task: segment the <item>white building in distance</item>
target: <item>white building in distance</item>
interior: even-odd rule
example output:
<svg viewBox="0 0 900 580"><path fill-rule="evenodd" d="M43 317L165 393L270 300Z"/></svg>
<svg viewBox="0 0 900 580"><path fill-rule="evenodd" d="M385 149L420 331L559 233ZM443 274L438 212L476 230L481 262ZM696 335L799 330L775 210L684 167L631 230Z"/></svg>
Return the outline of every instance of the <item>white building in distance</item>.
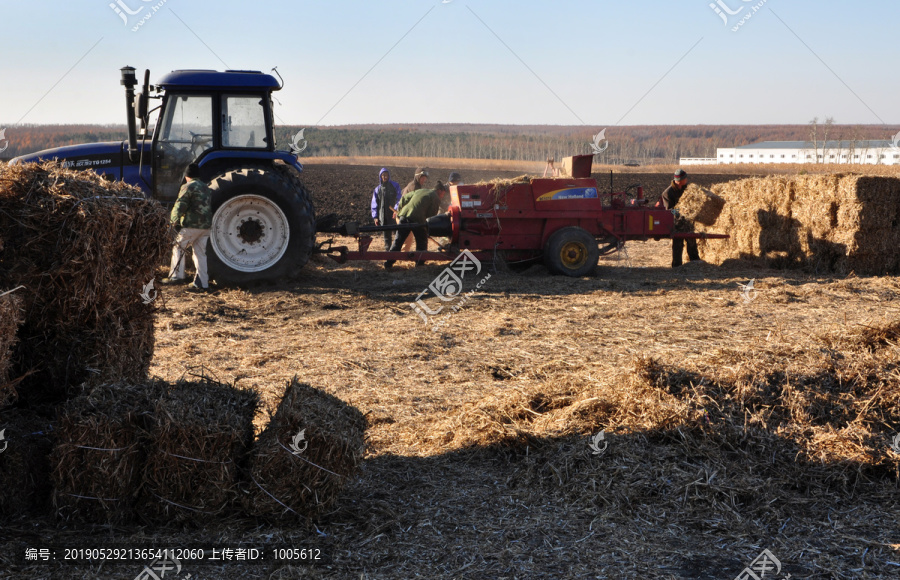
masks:
<svg viewBox="0 0 900 580"><path fill-rule="evenodd" d="M900 165L900 144L887 140L854 140L832 141L825 142L799 141L768 141L731 148L717 148L716 160L704 159L706 163L725 164L750 164L799 163ZM694 159L682 159L690 164L698 164Z"/></svg>

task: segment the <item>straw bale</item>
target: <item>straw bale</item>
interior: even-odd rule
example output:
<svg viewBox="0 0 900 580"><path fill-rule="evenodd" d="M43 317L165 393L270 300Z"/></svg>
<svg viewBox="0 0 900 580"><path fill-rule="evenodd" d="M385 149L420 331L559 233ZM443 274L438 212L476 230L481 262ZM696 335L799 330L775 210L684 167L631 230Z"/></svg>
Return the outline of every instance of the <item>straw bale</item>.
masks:
<svg viewBox="0 0 900 580"><path fill-rule="evenodd" d="M156 402L149 435L147 461L144 469L142 495L137 509L143 519L164 523L202 519L223 514L238 499L238 484L253 442L254 432L253 421L261 402L256 391L238 389L205 379L197 382L181 381L168 388Z"/></svg>
<svg viewBox="0 0 900 580"><path fill-rule="evenodd" d="M94 385L121 379L140 380L145 377L153 352L153 304L144 304L138 293L155 277L158 266L164 262L172 240L165 209L157 202L146 198L141 191L124 183L107 181L91 171L71 171L49 163L0 166L0 231L4 232L4 248L0 255L0 287L26 286L22 293L24 318L12 360L12 373L17 376L36 371L17 385L20 398L38 402L59 400L80 391L78 386L87 381Z"/></svg>
<svg viewBox="0 0 900 580"><path fill-rule="evenodd" d="M10 409L0 414L0 430L2 436L0 457L0 516L11 518L27 514L44 514L49 510L51 489L49 456L52 448L52 428L50 420L31 411L16 409Z"/></svg>
<svg viewBox="0 0 900 580"><path fill-rule="evenodd" d="M748 259L776 267L798 267L841 273L882 274L900 272L900 230L897 226L900 215L900 179L850 174L822 174L816 175L774 176L746 179L717 185L712 188L728 201L715 227L699 226L699 231L722 232L732 235L728 240L700 241L701 255L705 260L718 263L734 259Z"/></svg>
<svg viewBox="0 0 900 580"><path fill-rule="evenodd" d="M51 475L54 486L53 500L59 516L65 520L104 523L124 523L133 519L135 502L140 492L143 470L147 457L148 435L155 403L161 396L165 385L158 382L137 385L123 382L98 386L61 406L57 423L57 441L51 456Z"/></svg>
<svg viewBox="0 0 900 580"><path fill-rule="evenodd" d="M677 209L682 216L689 220L710 226L715 224L725 204L725 200L720 196L709 190L691 183L685 190L678 202Z"/></svg>
<svg viewBox="0 0 900 580"><path fill-rule="evenodd" d="M250 501L248 509L252 515L274 517L291 515L318 516L334 503L350 477L357 473L365 448L366 420L358 409L329 394L299 382L295 378L287 387L272 419L257 439L251 464Z"/></svg>
<svg viewBox="0 0 900 580"><path fill-rule="evenodd" d="M16 401L16 391L10 382L9 370L12 347L15 343L17 330L22 319L21 302L16 296L11 294L0 295L0 409L1 409Z"/></svg>

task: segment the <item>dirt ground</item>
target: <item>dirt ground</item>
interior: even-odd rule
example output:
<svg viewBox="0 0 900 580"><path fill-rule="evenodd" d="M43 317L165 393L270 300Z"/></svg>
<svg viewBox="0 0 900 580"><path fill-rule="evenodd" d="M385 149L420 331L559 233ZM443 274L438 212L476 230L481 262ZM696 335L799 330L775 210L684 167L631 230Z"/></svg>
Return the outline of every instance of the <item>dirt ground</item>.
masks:
<svg viewBox="0 0 900 580"><path fill-rule="evenodd" d="M683 401L664 389L633 387L628 378L642 359L697 373L738 371L737 359L780 368L834 351L832 339L900 321L900 277L832 277L744 267L696 264L670 269L670 241L628 243L625 252L602 258L596 276L573 279L549 275L543 265L515 274L488 262L473 281L489 277L461 308L425 322L409 306L444 267L436 262L417 270L401 263L390 272L373 263L338 264L315 259L295 281L198 295L167 287L160 297L153 374L172 381L202 369L224 382L258 390L271 411L293 375L356 406L369 418L368 447L361 475L349 482L335 510L318 521L274 525L248 518L184 529L68 528L47 520L18 520L1 531L0 578L136 578L141 566L82 568L60 565L20 566L10 554L25 547L90 542L149 546L280 545L321 549L331 563L314 566L185 563L180 579L378 578L560 579L565 578L736 578L765 548L780 561L764 578L896 578L900 571L900 491L889 440L879 442L888 458L833 458L841 449L814 459L767 446L753 434L756 427L784 440L803 436L770 426L747 427L737 449L718 449L716 401ZM378 168L360 168L338 175L310 166L305 180L313 191L333 191L333 207L314 194L319 214L339 210L362 219ZM710 410L702 431L682 419L684 404ZM883 432L899 431L897 401L882 420ZM503 401L531 401L504 418ZM606 406L601 412L578 414L598 399ZM668 174L648 179L660 192ZM896 339L889 339L885 357L896 355ZM660 417L640 428L649 408ZM605 429L603 453L596 435ZM401 186L412 176L399 171Z"/></svg>

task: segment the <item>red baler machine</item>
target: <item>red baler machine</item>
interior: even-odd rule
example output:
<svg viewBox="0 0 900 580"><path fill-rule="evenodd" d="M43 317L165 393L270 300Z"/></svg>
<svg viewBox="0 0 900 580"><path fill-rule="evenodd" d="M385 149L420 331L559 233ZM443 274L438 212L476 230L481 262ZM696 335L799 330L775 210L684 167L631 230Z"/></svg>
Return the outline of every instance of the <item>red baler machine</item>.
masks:
<svg viewBox="0 0 900 580"><path fill-rule="evenodd" d="M665 209L648 207L641 186L634 186L625 192L600 194L596 180L590 177L591 156L577 156L573 164L575 177L539 178L521 182L504 182L450 187L451 200L448 212L428 219L429 236L449 238L450 244L440 251L418 252L375 252L368 249L372 239L367 233L388 230L410 230L412 225L360 227L352 222L337 228L319 230L358 236L360 249L352 251L345 247L332 247L325 252L341 264L349 260L453 260L464 250L469 250L480 260L493 258L498 253L510 264L529 264L542 259L551 271L571 276L584 276L594 270L601 255L614 251L625 241L670 238L727 238L728 235L674 232L674 213Z"/></svg>

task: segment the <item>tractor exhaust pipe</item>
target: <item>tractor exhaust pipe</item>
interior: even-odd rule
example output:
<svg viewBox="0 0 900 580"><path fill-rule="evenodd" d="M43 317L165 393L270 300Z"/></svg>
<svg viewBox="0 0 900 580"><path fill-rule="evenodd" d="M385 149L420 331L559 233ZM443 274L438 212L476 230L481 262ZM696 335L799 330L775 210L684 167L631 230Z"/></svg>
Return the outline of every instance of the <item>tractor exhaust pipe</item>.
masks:
<svg viewBox="0 0 900 580"><path fill-rule="evenodd" d="M135 93L134 88L137 84L135 72L135 68L127 66L121 69L121 84L126 88L126 101L128 136L128 157L132 163L136 162L138 155L135 104Z"/></svg>

